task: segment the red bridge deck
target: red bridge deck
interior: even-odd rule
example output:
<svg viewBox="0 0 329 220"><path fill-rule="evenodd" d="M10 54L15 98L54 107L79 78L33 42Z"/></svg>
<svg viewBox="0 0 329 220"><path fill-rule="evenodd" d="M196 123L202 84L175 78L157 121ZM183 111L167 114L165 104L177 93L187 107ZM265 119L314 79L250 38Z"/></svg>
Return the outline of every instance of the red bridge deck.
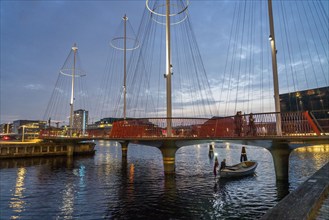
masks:
<svg viewBox="0 0 329 220"><path fill-rule="evenodd" d="M277 136L276 125L276 119L279 113L267 113L259 114L224 117L214 117L210 119L204 118L154 118L128 119L114 122L111 130L99 129L89 129L86 135L76 135L70 138L65 131L44 130L40 134L41 139L61 138L82 139L122 139L164 139L169 138L192 139L221 139L238 138L240 139L260 137L264 138L287 137L308 137L325 136L329 134L329 119L317 119L313 117L307 112L296 112L280 114L282 122L281 124L282 134ZM172 135L167 135L167 123L170 119L172 126Z"/></svg>

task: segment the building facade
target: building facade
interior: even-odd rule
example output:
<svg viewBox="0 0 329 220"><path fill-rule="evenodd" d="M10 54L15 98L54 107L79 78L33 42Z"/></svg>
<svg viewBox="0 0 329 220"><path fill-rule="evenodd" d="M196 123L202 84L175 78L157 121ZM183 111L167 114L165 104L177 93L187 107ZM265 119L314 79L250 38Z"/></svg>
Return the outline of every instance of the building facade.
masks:
<svg viewBox="0 0 329 220"><path fill-rule="evenodd" d="M13 133L21 135L28 139L29 138L37 138L39 135L40 130L45 129L46 125L46 121L34 120L15 120L17 121L13 121L12 132Z"/></svg>
<svg viewBox="0 0 329 220"><path fill-rule="evenodd" d="M281 112L283 113L287 112L308 111L322 133L329 133L329 87L323 87L301 91L291 93L281 94L280 97Z"/></svg>
<svg viewBox="0 0 329 220"><path fill-rule="evenodd" d="M88 122L88 111L87 111L83 109L79 109L79 110L74 111L73 118L73 130L79 134L83 134L83 136L86 132L86 130Z"/></svg>
<svg viewBox="0 0 329 220"><path fill-rule="evenodd" d="M3 134L8 134L12 133L13 128L13 124L11 123L4 123L0 125L0 133Z"/></svg>
<svg viewBox="0 0 329 220"><path fill-rule="evenodd" d="M291 93L281 94L280 97L281 112L307 111L318 111L329 110L329 87L320 87L322 88L318 88L300 91Z"/></svg>

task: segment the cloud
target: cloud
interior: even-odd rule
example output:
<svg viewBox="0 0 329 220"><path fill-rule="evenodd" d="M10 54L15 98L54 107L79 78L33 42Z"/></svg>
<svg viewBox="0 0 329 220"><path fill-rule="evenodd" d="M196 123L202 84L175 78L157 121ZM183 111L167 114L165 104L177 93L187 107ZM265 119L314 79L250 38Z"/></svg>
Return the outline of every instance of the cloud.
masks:
<svg viewBox="0 0 329 220"><path fill-rule="evenodd" d="M44 88L45 87L40 84L27 84L29 85L25 85L24 88L31 90L43 90Z"/></svg>

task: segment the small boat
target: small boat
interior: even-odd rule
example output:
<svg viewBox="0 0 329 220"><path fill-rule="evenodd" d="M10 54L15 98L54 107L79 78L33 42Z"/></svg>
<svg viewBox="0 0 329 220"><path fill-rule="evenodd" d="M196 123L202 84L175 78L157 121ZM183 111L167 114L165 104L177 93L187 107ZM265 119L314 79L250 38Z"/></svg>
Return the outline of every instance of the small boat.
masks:
<svg viewBox="0 0 329 220"><path fill-rule="evenodd" d="M241 177L253 174L258 164L256 161L245 161L238 164L231 166L226 166L224 169L220 170L220 177L226 178L233 177Z"/></svg>

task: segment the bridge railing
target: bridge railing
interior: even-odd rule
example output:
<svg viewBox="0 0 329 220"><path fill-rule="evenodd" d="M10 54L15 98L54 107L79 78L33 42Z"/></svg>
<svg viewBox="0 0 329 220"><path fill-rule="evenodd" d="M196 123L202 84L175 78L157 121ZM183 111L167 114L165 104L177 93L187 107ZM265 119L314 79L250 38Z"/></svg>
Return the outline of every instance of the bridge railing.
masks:
<svg viewBox="0 0 329 220"><path fill-rule="evenodd" d="M319 129L316 125L314 121L311 117L308 112L291 112L287 113L281 113L282 123L282 130L284 133L284 135L293 136L307 136L320 135Z"/></svg>
<svg viewBox="0 0 329 220"><path fill-rule="evenodd" d="M111 128L101 129L103 128L91 129L82 135L78 132L73 133L72 137L67 130L52 130L47 129L40 132L40 138L108 138L112 139L139 138L164 138L168 137L167 130L167 124L169 120L172 126L172 133L171 137L188 138L212 138L216 139L225 138L234 138L239 137L243 138L254 137L277 137L276 122L278 114L281 116L281 128L282 132L281 136L316 136L329 133L328 129L329 119L321 116L315 117L314 113L304 112L288 112L290 113L260 113L230 116L226 117L200 118L170 118L170 120L166 118L148 118L128 119L114 122Z"/></svg>
<svg viewBox="0 0 329 220"><path fill-rule="evenodd" d="M322 110L318 110L310 111L310 115L314 120L314 121L319 129L320 129L321 133L329 133L329 109L324 109Z"/></svg>
<svg viewBox="0 0 329 220"><path fill-rule="evenodd" d="M191 138L223 138L246 137L263 136L272 137L277 136L276 125L277 115L280 114L282 122L281 124L282 132L282 136L308 136L321 135L320 129L308 112L291 112L287 113L262 113L250 115L250 114L236 116L222 117L214 117L210 119L204 118L171 118L170 120L172 124L172 137ZM144 118L142 119L131 119L114 122L113 126L109 138L160 138L167 137L167 118ZM251 118L253 118L253 122L249 123Z"/></svg>
<svg viewBox="0 0 329 220"><path fill-rule="evenodd" d="M80 132L72 132L72 136L68 130L50 129L44 129L39 132L39 137L40 139L47 138L84 138L89 137L89 135L87 131L85 134L83 134Z"/></svg>

